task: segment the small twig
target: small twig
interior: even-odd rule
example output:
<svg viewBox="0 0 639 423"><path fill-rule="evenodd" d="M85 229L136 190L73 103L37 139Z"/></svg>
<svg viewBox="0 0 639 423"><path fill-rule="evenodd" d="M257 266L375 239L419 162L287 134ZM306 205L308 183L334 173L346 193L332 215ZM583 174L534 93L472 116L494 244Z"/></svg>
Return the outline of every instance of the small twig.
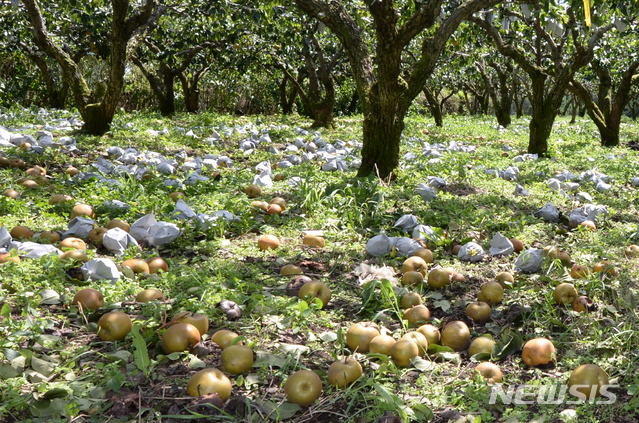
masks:
<svg viewBox="0 0 639 423"><path fill-rule="evenodd" d="M269 382L269 386L266 390L265 393L260 402L261 404L265 399L266 395L268 394L268 390L272 387L274 379L274 377L271 377L270 384Z"/></svg>
<svg viewBox="0 0 639 423"><path fill-rule="evenodd" d="M386 184L382 178L381 178L377 164L377 163L374 164L375 168L376 176L377 176L382 186L386 186Z"/></svg>

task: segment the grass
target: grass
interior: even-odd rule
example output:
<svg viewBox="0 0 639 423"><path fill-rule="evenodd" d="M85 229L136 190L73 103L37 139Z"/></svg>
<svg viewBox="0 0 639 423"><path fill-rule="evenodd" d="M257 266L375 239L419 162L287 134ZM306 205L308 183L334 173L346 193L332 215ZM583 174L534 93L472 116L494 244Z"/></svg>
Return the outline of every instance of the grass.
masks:
<svg viewBox="0 0 639 423"><path fill-rule="evenodd" d="M571 421L573 410L578 421L637 421L637 298L639 266L623 254L639 224L638 197L627 179L639 175L637 154L624 145L611 149L599 148L595 125L584 119L572 125L560 117L551 137L552 159L513 163L513 157L527 145L527 120L516 120L509 130L498 132L491 117L447 117L443 129L418 116L408 118L402 154L411 151L419 158L401 164L396 181L388 185L375 178L356 179L353 172L323 173L313 161L280 171L287 177L265 192L264 199L282 195L289 207L281 217L252 212L243 188L252 183L255 165L267 159L276 164L278 157L261 148L246 156L236 146L251 133L268 132L274 143L285 145L299 136L294 129L310 125L298 117L179 115L170 120L146 113L117 114L111 134L103 137L76 136L81 154L71 157L49 148L42 156L7 149L7 156L47 167L51 189L24 190L15 182L25 171L0 168L0 188L16 188L22 195L16 200L0 196L0 222L8 228L25 224L35 230L66 230L72 204L48 205L51 193L64 193L95 207L100 227L115 217L132 223L147 212L169 222L174 206L163 176L140 181L121 175L115 187L92 180L77 184L62 172L69 164L84 170L111 146L158 152L170 158L183 150L192 158L210 153L232 157L233 167L220 169L221 179L185 186L186 202L198 213L231 212L240 219L234 223L218 221L204 232L188 221L174 221L183 231L175 242L159 248L130 249L118 258L93 244L87 253L90 258L108 256L120 263L128 258L162 256L171 268L160 276L123 278L115 283L76 281L66 271L78 265L62 262L55 256L0 265L0 351L3 357L0 387L0 421L175 422L208 417L213 421L373 421L388 412L406 421L448 421L471 415L474 421ZM407 330L398 317L397 299L403 291L381 282L362 287L352 270L363 261L400 270L404 258L388 256L373 258L365 253L366 242L374 235L407 236L392 225L404 214L415 214L421 223L447 231L447 238L433 249L436 263L466 275L466 283L453 283L438 292L419 286L436 326L457 318L468 322L473 337L488 333L501 341L547 337L556 344L558 360L556 365L528 369L521 360L520 347L496 362L504 372L504 386L527 383L548 387L566 382L575 366L592 362L605 369L614 383L615 404L582 403L540 404L488 404L492 388L474 373L475 362L466 353L434 352L408 368L399 368L386 357L352 353L345 344L345 333L354 322L374 320L398 339ZM466 304L475 300L480 285L502 271L513 271L516 255L485 260L475 264L463 263L450 253L451 243L475 240L487 250L495 231L521 240L526 247L554 245L568 252L575 263L591 266L605 258L615 264L620 276L609 279L598 274L576 281L557 263L547 262L540 274L516 275L516 283L493 310L490 323L474 325L464 314ZM211 321L210 335L222 328L236 331L258 354L252 372L233 378L233 397L221 413L204 399L189 398L185 390L187 378L202 366L219 367L221 350L206 335L198 352L165 355L158 343L165 324L180 310L205 313ZM612 191L599 194L589 182L579 188L591 194L594 203L608 205L609 216L596 231L565 231L567 220L550 224L532 214L550 201L566 216L579 204L546 187L545 180L556 171L569 170L575 174L594 168L614 178ZM289 278L279 276L279 269L289 262L330 286L334 297L325 309L284 294ZM324 380L324 392L318 403L306 410L285 402L283 383L295 369L314 369ZM95 334L97 318L108 309L120 309L130 314L141 332L119 343L102 342ZM331 361L352 354L363 366L365 375L347 389L330 388L325 375ZM568 280L599 305L597 311L582 315L553 304L553 287ZM77 289L90 286L104 293L106 307L84 317L70 304ZM423 142L464 142L477 147L474 153L446 153L433 165L419 153ZM361 118L339 118L335 130L320 132L325 141L360 140ZM515 183L486 174L477 167L506 169L512 163L520 169L518 180L532 194L526 198L513 195ZM41 122L35 112L15 110L3 124L33 134ZM427 204L413 190L429 176L443 177L450 185ZM326 247L310 250L301 244L302 230L324 230ZM140 304L131 301L140 290L151 287L161 289L168 301ZM225 299L236 301L243 309L242 319L229 322L216 304ZM256 240L261 233L277 235L283 246L274 251L259 251ZM639 125L627 120L622 127L622 141L638 139ZM103 206L104 200L119 200L131 205L127 211L115 211ZM60 294L59 303L41 304L44 289ZM205 141L215 128L224 138L212 146ZM168 127L169 135L149 136L147 129L161 130ZM511 323L508 314L518 306L524 312ZM304 180L294 189L287 180L296 175ZM50 118L64 118L65 112L55 112ZM170 178L184 180L180 170ZM190 128L197 137L184 136Z"/></svg>

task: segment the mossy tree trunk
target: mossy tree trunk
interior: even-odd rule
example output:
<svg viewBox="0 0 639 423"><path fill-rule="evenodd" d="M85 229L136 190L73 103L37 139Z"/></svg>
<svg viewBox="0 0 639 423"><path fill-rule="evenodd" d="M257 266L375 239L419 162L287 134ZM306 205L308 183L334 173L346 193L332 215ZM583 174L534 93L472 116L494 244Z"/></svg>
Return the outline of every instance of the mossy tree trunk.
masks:
<svg viewBox="0 0 639 423"><path fill-rule="evenodd" d="M64 79L69 85L77 107L84 121L83 131L93 135L101 135L108 131L116 110L122 92L127 55L127 48L129 41L137 29L146 24L156 4L156 0L147 0L136 10L130 12L130 0L111 0L111 51L108 81L103 95L91 92L77 62L53 40L46 28L42 14L36 0L22 0L27 10L34 34L34 41L40 49L59 64L62 69Z"/></svg>
<svg viewBox="0 0 639 423"><path fill-rule="evenodd" d="M545 156L548 149L548 141L556 115L560 110L565 93L577 71L588 64L593 59L593 51L598 42L605 33L613 28L612 24L599 28L591 34L586 45L580 41L573 11L570 7L567 11L569 20L562 36L562 41L571 39L574 52L565 53L566 42L556 44L550 34L541 27L538 15L534 15L533 21L528 24L534 27L536 35L535 40L536 48L534 60L530 59L526 53L517 44L506 42L502 37L498 29L484 18L473 17L469 19L484 30L492 39L498 51L504 55L513 59L531 79L531 91L530 100L532 108L532 115L530 125L528 152ZM542 58L546 51L550 54L552 65L552 73L544 68ZM544 48L541 47L544 40Z"/></svg>
<svg viewBox="0 0 639 423"><path fill-rule="evenodd" d="M175 74L165 63L160 63L158 67L157 73L152 72L135 53L131 58L133 62L140 70L149 82L149 84L158 102L161 114L164 116L172 116L175 112L175 99L174 86Z"/></svg>
<svg viewBox="0 0 639 423"><path fill-rule="evenodd" d="M579 102L575 99L577 98L573 98L572 101L571 117L570 124L572 124L576 123L576 119L578 108Z"/></svg>
<svg viewBox="0 0 639 423"><path fill-rule="evenodd" d="M186 111L189 113L197 113L200 109L200 94L199 81L210 69L209 65L194 72L189 75L184 71L178 73L178 76L181 82L184 98Z"/></svg>
<svg viewBox="0 0 639 423"><path fill-rule="evenodd" d="M36 65L39 69L47 90L47 103L50 108L57 109L64 109L69 91L69 85L67 81L63 76L61 72L57 72L51 67L47 61L47 57L42 51L33 48L22 42L18 42L18 47L24 51L27 55ZM73 59L77 64L88 52L88 50L81 50L73 55Z"/></svg>
<svg viewBox="0 0 639 423"><path fill-rule="evenodd" d="M462 3L449 13L445 19L433 31L431 36L422 37L425 29L435 26L441 9L441 1L431 0L419 4L410 16L402 18L403 23L399 25L400 15L394 1L381 1L367 2L367 8L374 22L375 67L369 44L363 35L363 30L341 0L328 1L322 0L295 0L295 4L308 15L324 23L339 39L349 59L364 117L362 161L358 174L361 178L375 172L383 179L390 177L399 162L399 146L406 113L414 99L418 96L433 71L448 40L462 21L467 19L478 10L498 4L499 0L470 0ZM417 36L421 38L420 53L410 70L402 71L402 52Z"/></svg>
<svg viewBox="0 0 639 423"><path fill-rule="evenodd" d="M430 88L424 86L423 92L426 98L430 112L435 122L436 126L441 127L443 126L443 115L441 107L436 95Z"/></svg>
<svg viewBox="0 0 639 423"><path fill-rule="evenodd" d="M523 76L519 75L513 83L513 87L514 95L513 99L515 106L515 113L517 118L521 118L524 113L524 105L525 101L529 96L529 89L527 85Z"/></svg>
<svg viewBox="0 0 639 423"><path fill-rule="evenodd" d="M148 80L154 94L159 103L160 111L163 116L172 116L175 112L175 97L174 84L176 77L180 78L183 85L187 81L189 96L187 101L187 93L185 90L185 100L187 111L194 113L199 109L199 91L195 94L192 93L194 84L197 90L197 83L202 76L196 72L197 77L189 79L186 74L187 68L191 65L198 54L203 50L213 46L209 43L205 43L185 50L178 55L183 57L181 64L175 64L168 61L169 58L159 59L159 63L156 71L151 70L148 66L144 64L140 56L133 54L131 57L134 63ZM152 54L156 57L162 57L162 51L159 46L145 39L144 43ZM203 76L208 70L208 66L202 74ZM189 107L196 107L190 110ZM171 61L175 58L171 57Z"/></svg>
<svg viewBox="0 0 639 423"><path fill-rule="evenodd" d="M528 152L532 154L537 154L540 156L545 156L548 149L548 140L552 131L553 124L559 110L556 99L546 97L544 94L545 88L545 83L547 76L542 74L532 78L530 102L532 109L530 127ZM559 99L559 105L561 100Z"/></svg>
<svg viewBox="0 0 639 423"><path fill-rule="evenodd" d="M496 74L496 79L492 78L488 73L486 69L486 65L483 61L475 63L485 84L486 90L492 102L495 115L499 124L504 127L510 126L511 121L511 117L510 113L513 101L515 88L513 84L509 84L509 75L513 80L517 78L518 67L514 69L509 59L502 68L497 62L490 62L488 66L494 69Z"/></svg>
<svg viewBox="0 0 639 423"><path fill-rule="evenodd" d="M316 28L309 33L310 44L305 37L303 52L306 72L308 76L308 88L302 85L303 79L294 77L285 65L276 60L276 67L280 69L288 80L292 81L308 115L313 119L312 128L329 128L333 127L334 108L336 95L332 73L342 54L344 47L340 47L329 61L325 60L324 52L315 34Z"/></svg>
<svg viewBox="0 0 639 423"><path fill-rule="evenodd" d="M280 97L280 103L283 115L288 115L292 114L295 101L297 97L298 87L294 84L292 84L292 88L287 92L287 84L289 80L288 76L284 75L282 79L278 84L279 91Z"/></svg>
<svg viewBox="0 0 639 423"><path fill-rule="evenodd" d="M639 61L631 62L621 76L616 91L613 90L614 84L610 70L598 62L590 64L598 76L598 87L596 101L592 96L591 92L578 81L571 81L570 90L583 101L586 111L599 130L602 146L611 147L619 145L619 130L623 111L630 101L631 90L633 85L639 82Z"/></svg>

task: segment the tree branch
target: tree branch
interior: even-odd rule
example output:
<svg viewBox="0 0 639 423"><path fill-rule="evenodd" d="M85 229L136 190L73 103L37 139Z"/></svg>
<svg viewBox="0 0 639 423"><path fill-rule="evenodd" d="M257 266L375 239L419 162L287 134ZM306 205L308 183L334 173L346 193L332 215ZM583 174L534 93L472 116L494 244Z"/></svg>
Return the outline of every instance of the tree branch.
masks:
<svg viewBox="0 0 639 423"><path fill-rule="evenodd" d="M499 52L504 55L510 57L518 63L522 69L523 69L530 75L539 77L545 75L545 71L530 61L523 52L509 44L506 43L502 38L498 30L484 19L472 17L469 20L484 30L493 40Z"/></svg>
<svg viewBox="0 0 639 423"><path fill-rule="evenodd" d="M426 28L430 27L434 24L436 19L440 12L443 0L430 0L413 14L397 31L395 42L398 48L402 48L409 44L411 40Z"/></svg>
<svg viewBox="0 0 639 423"><path fill-rule="evenodd" d="M339 48L337 51L333 56L330 61L328 66L327 69L329 73L332 72L332 71L337 64L343 52L343 47L341 44Z"/></svg>
<svg viewBox="0 0 639 423"><path fill-rule="evenodd" d="M337 36L345 50L349 59L354 78L360 94L360 100L364 109L368 101L368 90L376 79L374 75L372 59L367 45L362 36L360 29L343 5L337 2L332 2L328 3L323 0L295 0L295 4L308 15L324 23Z"/></svg>
<svg viewBox="0 0 639 423"><path fill-rule="evenodd" d="M146 0L145 4L139 8L128 18L124 22L124 33L128 41L131 37L136 30L147 23L153 12L156 5L156 0ZM111 0L115 16L116 5L123 6L124 11L128 10L129 0Z"/></svg>
<svg viewBox="0 0 639 423"><path fill-rule="evenodd" d="M418 95L426 81L436 67L437 62L449 39L463 21L471 18L474 13L481 9L492 6L500 2L500 0L469 0L459 5L437 29L432 37L426 37L422 44L421 53L420 57L407 81L408 88L404 96L401 107L407 110L414 98Z"/></svg>
<svg viewBox="0 0 639 423"><path fill-rule="evenodd" d="M594 101L590 93L579 81L573 80L568 86L569 91L571 92L583 101L587 109L593 120L598 119L602 122L605 122L604 114L598 106Z"/></svg>
<svg viewBox="0 0 639 423"><path fill-rule="evenodd" d="M293 77L286 67L277 58L273 57L275 67L279 69L284 73L285 77L291 80L291 81L298 90L300 96L304 102L304 103L308 103L308 97L305 90L297 79Z"/></svg>

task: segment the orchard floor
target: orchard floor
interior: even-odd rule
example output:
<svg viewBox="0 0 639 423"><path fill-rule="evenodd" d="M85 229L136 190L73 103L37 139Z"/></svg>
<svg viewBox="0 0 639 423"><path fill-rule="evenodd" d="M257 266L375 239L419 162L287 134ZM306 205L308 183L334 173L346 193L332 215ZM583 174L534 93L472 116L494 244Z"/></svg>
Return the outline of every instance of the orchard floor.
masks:
<svg viewBox="0 0 639 423"><path fill-rule="evenodd" d="M295 151L283 151L299 137L305 144L316 136L294 130L311 126L299 117L238 117L211 115L179 115L172 119L140 113L117 115L111 133L99 138L74 134L79 151L72 154L50 147L42 155L14 148L1 149L8 158L23 158L28 168L0 167L0 192L11 188L21 192L17 199L0 196L0 223L9 229L22 224L37 233L45 230L66 231L74 204L85 203L95 207L97 227L117 218L131 223L149 213L182 229L179 238L158 248L144 242L118 256L100 244L88 241L88 258L109 258L119 265L129 258L163 257L170 271L154 275L122 276L117 282L77 280L79 263L61 261L56 254L0 265L0 422L171 422L194 421L387 422L397 421L472 422L634 422L639 420L639 340L637 335L639 260L623 254L627 245L638 243L639 197L629 179L639 176L639 124L628 120L622 126L622 146L610 149L600 148L595 125L584 119L573 125L559 117L551 138L551 159L513 161L527 147L527 119L521 119L501 132L490 117L446 117L443 129L418 116L408 118L401 155L414 152L415 158L405 157L394 182L355 178L355 170L326 172L319 169L324 162L314 160L272 172L285 178L263 189L262 201L281 196L288 204L282 216L255 211L243 190L254 181L256 164L268 160L273 165ZM407 367L398 367L387 356L356 353L346 346L345 335L353 323L372 320L398 340L408 329L402 323L398 300L405 291L419 291L436 327L457 319L467 323L473 339L487 333L497 341L491 357L503 373L503 390L526 383L528 404L490 402L492 387L475 372L479 357L432 345L427 354ZM428 268L451 267L466 278L436 291L425 285L404 288L375 280L363 286L355 270L361 263L392 267L399 280L404 259L396 251L375 258L366 252L366 244L374 235L411 236L393 224L406 213L416 216L419 223L435 228L434 261ZM221 367L221 349L210 338L220 328L234 331L256 352L252 371L231 377L233 391L226 403L217 396L190 397L185 390L189 377L203 367ZM176 160L175 173L167 176L152 170L145 179L113 174L105 176L118 182L110 185L95 178L80 182L63 172L71 165L86 173L99 157L118 165L105 151L111 146L156 152ZM572 263L590 267L606 258L617 270L615 277L593 272L584 279L573 279L559 261L545 260L541 272L526 274L514 272L517 254L491 257L487 252L496 233L521 240L526 249L554 246L569 253ZM565 385L576 366L593 363L607 371L616 400L610 404L579 402L568 393L558 404L544 404L535 399L541 390ZM593 204L606 205L608 216L599 215L596 231L569 228L570 211L583 206L571 192L551 191L546 180L568 169L576 176L593 169L609 179L610 189L599 193L592 182L580 181L578 191L590 194ZM205 231L192 220L173 219L175 204L167 195L177 189L163 184L166 179L185 181L184 162L208 154L231 157L232 164L200 172L210 180L184 185L185 202L196 213L232 212L236 220L212 220ZM191 352L165 354L159 341L173 315L183 310L207 314L211 329ZM505 270L516 276L487 323L475 323L465 315L466 304L475 301L481 285ZM290 276L279 275L284 264L298 265L308 277L324 282L333 293L326 307L285 295ZM290 374L305 368L315 371L323 380L323 396L307 409L287 402L283 387ZM139 331L118 342L103 342L96 334L98 318L114 308L128 313ZM330 386L326 376L331 362L350 355L362 364L363 376L343 390ZM528 368L521 359L521 346L531 338L548 337L556 347L556 362ZM554 303L553 288L566 281L597 303L597 310L584 314ZM15 109L0 125L33 135L44 123L69 114L56 111L47 116ZM338 118L336 130L320 130L322 139L330 144L342 139L353 154L361 136L361 118ZM84 316L71 303L79 288L96 288L104 294L105 306ZM471 241L481 244L487 255L476 263L459 261L451 247ZM46 183L30 190L17 183L34 164L47 169ZM427 203L414 190L433 175L448 183ZM269 135L272 142L257 145L249 155L238 147L252 132ZM144 288L159 288L167 300L136 304L134 297ZM310 248L301 241L305 230L323 230L325 247ZM243 316L231 322L217 305L223 300L238 302ZM549 222L533 214L549 201L559 209L559 221ZM277 235L282 245L275 250L260 251L256 240L263 234ZM519 169L516 181L489 174L486 169L505 170L513 164ZM422 156L422 142L440 143L439 154ZM68 194L73 200L59 205L49 205L52 194ZM103 205L106 200L118 200L130 206L120 210ZM477 148L472 152L453 151L452 141ZM528 189L530 196L514 195L517 183ZM222 135L222 141L206 142L215 130ZM70 134L53 130L54 141ZM297 185L290 183L293 177L303 178ZM282 153L269 152L272 145Z"/></svg>

